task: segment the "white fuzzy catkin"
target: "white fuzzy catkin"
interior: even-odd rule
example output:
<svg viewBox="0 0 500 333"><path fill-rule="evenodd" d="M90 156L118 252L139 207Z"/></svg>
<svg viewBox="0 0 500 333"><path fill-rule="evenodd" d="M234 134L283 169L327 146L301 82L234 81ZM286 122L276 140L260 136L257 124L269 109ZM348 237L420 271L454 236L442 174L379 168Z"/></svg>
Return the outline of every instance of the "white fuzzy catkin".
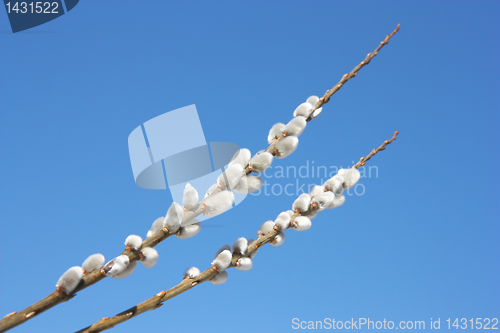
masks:
<svg viewBox="0 0 500 333"><path fill-rule="evenodd" d="M257 238L258 238L265 235L274 229L274 222L271 220L270 220L263 223L257 232Z"/></svg>
<svg viewBox="0 0 500 333"><path fill-rule="evenodd" d="M307 193L303 193L293 202L292 207L293 211L300 210L298 211L303 213L306 212L309 208L311 201L311 196Z"/></svg>
<svg viewBox="0 0 500 333"><path fill-rule="evenodd" d="M317 207L314 209L320 210L325 209L325 208L330 206L333 202L335 197L334 193L333 193L329 191L318 195L312 199L311 203L315 205Z"/></svg>
<svg viewBox="0 0 500 333"><path fill-rule="evenodd" d="M278 246L282 245L285 240L285 234L281 232L279 233L278 233L272 241L271 244L273 246Z"/></svg>
<svg viewBox="0 0 500 333"><path fill-rule="evenodd" d="M268 169L270 165L271 165L273 160L273 156L271 153L267 152L263 152L254 156L249 162L249 166L250 166L252 171L256 173L260 173L263 172Z"/></svg>
<svg viewBox="0 0 500 333"><path fill-rule="evenodd" d="M102 254L98 253L96 254L91 255L82 263L83 274L87 274L90 273L104 265L105 259L105 258Z"/></svg>
<svg viewBox="0 0 500 333"><path fill-rule="evenodd" d="M323 185L326 189L336 194L340 194L342 192L343 188L344 178L342 175L338 174L331 178L326 181Z"/></svg>
<svg viewBox="0 0 500 333"><path fill-rule="evenodd" d="M244 257L237 260L235 268L241 271L246 271L250 270L253 266L253 263L251 259L247 257Z"/></svg>
<svg viewBox="0 0 500 333"><path fill-rule="evenodd" d="M287 212L284 212L280 213L274 222L274 224L280 228L280 231L284 231L285 230L289 227L290 223L290 216Z"/></svg>
<svg viewBox="0 0 500 333"><path fill-rule="evenodd" d="M187 183L183 192L183 196L182 203L183 207L188 210L192 208L199 203L199 195L196 189L189 183Z"/></svg>
<svg viewBox="0 0 500 333"><path fill-rule="evenodd" d="M130 262L128 256L124 255L121 255L117 257L108 262L102 269L102 270L106 276L110 276L112 277L121 273L126 269Z"/></svg>
<svg viewBox="0 0 500 333"><path fill-rule="evenodd" d="M243 175L243 170L244 170L243 166L242 166L238 164L234 164L230 166L218 177L217 181L219 185L222 189L226 189L230 190L234 188L238 183Z"/></svg>
<svg viewBox="0 0 500 333"><path fill-rule="evenodd" d="M126 238L125 242L125 246L126 245L128 249L135 250L133 251L137 250L141 247L142 243L142 239L140 236L136 235L130 235Z"/></svg>
<svg viewBox="0 0 500 333"><path fill-rule="evenodd" d="M293 229L297 231L303 231L308 230L311 226L311 221L308 217L304 216L297 216L292 224Z"/></svg>
<svg viewBox="0 0 500 333"><path fill-rule="evenodd" d="M306 101L307 102L309 103L314 107L319 100L319 97L314 95L310 96L309 96Z"/></svg>
<svg viewBox="0 0 500 333"><path fill-rule="evenodd" d="M226 245L228 244L224 245L218 249L218 250L215 254L214 259L222 252L225 250L231 251L231 249L230 245Z"/></svg>
<svg viewBox="0 0 500 333"><path fill-rule="evenodd" d="M205 198L206 198L210 195L211 195L214 190L218 187L218 183L216 183L212 185L211 186L207 191L204 197Z"/></svg>
<svg viewBox="0 0 500 333"><path fill-rule="evenodd" d="M83 271L82 267L75 266L68 269L59 279L56 285L57 289L69 295L78 285L83 275Z"/></svg>
<svg viewBox="0 0 500 333"><path fill-rule="evenodd" d="M245 255L247 249L248 243L247 239L243 237L240 237L234 242L232 248L232 252L235 253L242 255Z"/></svg>
<svg viewBox="0 0 500 333"><path fill-rule="evenodd" d="M288 210L285 212L289 215L290 215L291 218L294 214L294 211L292 210Z"/></svg>
<svg viewBox="0 0 500 333"><path fill-rule="evenodd" d="M163 226L168 228L169 232L173 233L177 232L181 225L181 224L183 217L184 211L182 207L177 202L173 202L168 210L163 223Z"/></svg>
<svg viewBox="0 0 500 333"><path fill-rule="evenodd" d="M281 137L283 133L285 126L285 124L281 123L275 123L269 132L268 137L268 143L270 144L277 138Z"/></svg>
<svg viewBox="0 0 500 333"><path fill-rule="evenodd" d="M314 219L321 210L314 210L310 212L307 216L310 220Z"/></svg>
<svg viewBox="0 0 500 333"><path fill-rule="evenodd" d="M334 199L331 205L325 208L329 209L332 209L340 206L344 204L345 200L345 198L344 194L340 193L342 194L336 194Z"/></svg>
<svg viewBox="0 0 500 333"><path fill-rule="evenodd" d="M163 228L163 223L165 219L166 218L162 216L162 217L157 218L153 223L150 229L147 234L147 238L148 238L155 234L155 233Z"/></svg>
<svg viewBox="0 0 500 333"><path fill-rule="evenodd" d="M187 239L192 237L196 235L201 229L201 224L200 222L196 222L181 227L177 232L175 236L180 239Z"/></svg>
<svg viewBox="0 0 500 333"><path fill-rule="evenodd" d="M252 259L256 256L256 255L258 251L259 250L256 250L249 255L247 256ZM253 239L249 239L248 241L248 245L247 249L255 242L257 241Z"/></svg>
<svg viewBox="0 0 500 333"><path fill-rule="evenodd" d="M319 108L314 111L313 112L310 116L311 121L313 119L314 119L320 115L322 111L322 107Z"/></svg>
<svg viewBox="0 0 500 333"><path fill-rule="evenodd" d="M212 263L211 262L212 266L216 266L216 268L219 273L223 271L228 268L231 263L232 255L230 251L228 250L224 250L220 253L219 253Z"/></svg>
<svg viewBox="0 0 500 333"><path fill-rule="evenodd" d="M111 277L118 279L124 278L129 276L133 273L137 266L137 261L133 261L129 263L129 265L120 273L116 274L113 276Z"/></svg>
<svg viewBox="0 0 500 333"><path fill-rule="evenodd" d="M305 128L307 124L306 118L302 116L298 116L294 118L285 126L284 132L289 136L294 136L298 137L301 135Z"/></svg>
<svg viewBox="0 0 500 333"><path fill-rule="evenodd" d="M231 208L234 200L234 193L224 190L212 196L206 198L203 205L204 205L203 212L206 216L212 217L216 216L226 211Z"/></svg>
<svg viewBox="0 0 500 333"><path fill-rule="evenodd" d="M200 274L200 270L196 267L188 267L183 273L183 278L187 278L191 279L195 277Z"/></svg>
<svg viewBox="0 0 500 333"><path fill-rule="evenodd" d="M313 105L311 103L307 102L300 104L294 111L293 116L295 117L300 116L309 117L310 114L312 109L313 109Z"/></svg>
<svg viewBox="0 0 500 333"><path fill-rule="evenodd" d="M325 188L324 186L316 185L310 190L309 194L312 198L316 196L325 192Z"/></svg>
<svg viewBox="0 0 500 333"><path fill-rule="evenodd" d="M147 268L151 268L156 265L159 256L157 251L153 248L149 247L146 247L141 250L141 258L140 260L143 265Z"/></svg>
<svg viewBox="0 0 500 333"><path fill-rule="evenodd" d="M360 173L358 169L354 168L351 168L347 169L339 169L338 174L343 176L344 177L344 181L343 188L347 190L354 186L358 181L360 178Z"/></svg>
<svg viewBox="0 0 500 333"><path fill-rule="evenodd" d="M228 273L225 271L223 271L214 276L211 280L210 278L210 282L215 285L219 285L223 284L227 281L228 277Z"/></svg>
<svg viewBox="0 0 500 333"><path fill-rule="evenodd" d="M255 176L251 175L252 176L245 176L241 178L238 184L234 189L235 192L241 194L245 194L252 193L259 190L262 186L263 184L263 180L259 176Z"/></svg>
<svg viewBox="0 0 500 333"><path fill-rule="evenodd" d="M234 164L238 164L244 167L247 165L251 157L251 151L245 148L244 149L240 149L235 153L228 166L232 166Z"/></svg>
<svg viewBox="0 0 500 333"><path fill-rule="evenodd" d="M287 136L287 137L277 142L276 146L275 144L275 149L277 150L276 157L280 159L284 158L288 156L294 152L297 147L299 139L295 136Z"/></svg>

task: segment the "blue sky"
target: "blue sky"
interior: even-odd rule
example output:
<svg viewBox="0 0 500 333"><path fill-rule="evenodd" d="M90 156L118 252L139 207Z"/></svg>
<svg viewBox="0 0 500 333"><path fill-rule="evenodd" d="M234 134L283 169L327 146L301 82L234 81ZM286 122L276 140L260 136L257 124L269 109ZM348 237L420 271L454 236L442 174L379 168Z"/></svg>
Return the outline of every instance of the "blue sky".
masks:
<svg viewBox="0 0 500 333"><path fill-rule="evenodd" d="M279 186L321 183L321 177L276 177L279 167L350 166L398 130L401 136L385 150L366 164L373 167L371 176L361 179L363 194L348 196L344 206L318 214L308 232L288 231L285 243L279 247L264 246L255 258L253 269L245 273L230 268L228 283L217 287L207 282L171 300L162 307L115 327L112 332L155 331L292 331L292 320L359 319L426 322L440 318L443 331L448 318L500 318L498 186L499 74L499 3L494 1L367 1L253 2L82 1L68 15L21 33L12 34L5 11L0 10L1 63L0 206L2 256L0 275L0 315L27 307L52 292L60 275L71 266L80 265L88 255L99 252L109 260L121 252L128 234L145 235L153 221L167 211L172 199L168 191L142 189L134 183L126 141L131 131L145 121L183 106L195 104L208 142L232 142L256 152L267 147L267 132L274 123L290 121L294 108L312 94L321 96L377 46L380 41L400 23L401 29L375 59L332 98L318 118L307 125L294 155L274 162L265 181ZM106 316L112 316L180 282L185 267L208 268L217 248L240 237L253 238L261 223L290 208L295 197L284 194L251 196L232 210L207 221L198 236L187 240L169 239L157 247L161 259L152 270L139 266L132 276L122 280L108 278L13 330L17 332L69 332L78 330Z"/></svg>

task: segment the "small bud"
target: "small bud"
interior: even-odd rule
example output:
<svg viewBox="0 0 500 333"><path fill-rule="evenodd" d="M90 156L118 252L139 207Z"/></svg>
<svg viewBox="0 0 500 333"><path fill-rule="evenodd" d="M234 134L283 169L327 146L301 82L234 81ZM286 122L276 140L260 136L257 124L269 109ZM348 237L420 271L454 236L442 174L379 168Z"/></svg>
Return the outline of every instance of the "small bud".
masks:
<svg viewBox="0 0 500 333"><path fill-rule="evenodd" d="M244 167L247 165L251 157L251 151L245 148L244 149L240 149L235 153L228 166L232 166L234 164L238 164Z"/></svg>
<svg viewBox="0 0 500 333"><path fill-rule="evenodd" d="M98 253L90 256L82 263L83 274L88 274L95 270L99 268L104 265L105 259L105 258L102 254Z"/></svg>
<svg viewBox="0 0 500 333"><path fill-rule="evenodd" d="M168 210L164 220L163 225L165 227L167 227L171 234L177 232L180 227L183 217L184 212L182 207L177 203L173 202Z"/></svg>
<svg viewBox="0 0 500 333"><path fill-rule="evenodd" d="M271 220L264 222L259 229L257 233L257 238L258 238L265 235L273 230L274 226L274 222Z"/></svg>
<svg viewBox="0 0 500 333"><path fill-rule="evenodd" d="M245 255L247 249L248 243L247 239L243 237L240 237L234 242L232 248L232 252L241 255Z"/></svg>
<svg viewBox="0 0 500 333"><path fill-rule="evenodd" d="M200 274L200 270L196 267L189 267L183 272L183 276L184 280L186 278L192 279L198 275Z"/></svg>
<svg viewBox="0 0 500 333"><path fill-rule="evenodd" d="M277 151L276 156L276 157L281 159L286 157L293 153L297 147L299 141L297 137L293 136L288 136L277 143L275 147Z"/></svg>
<svg viewBox="0 0 500 333"><path fill-rule="evenodd" d="M154 235L155 233L163 228L163 223L165 219L165 217L158 217L153 223L150 229L147 234L147 238L148 238Z"/></svg>
<svg viewBox="0 0 500 333"><path fill-rule="evenodd" d="M113 277L121 273L126 269L130 262L128 256L124 255L121 255L109 261L102 269L102 271L106 276L110 276Z"/></svg>
<svg viewBox="0 0 500 333"><path fill-rule="evenodd" d="M292 206L292 208L294 211L299 210L299 212L303 213L307 211L309 208L311 201L311 197L309 194L305 193L303 193L295 200Z"/></svg>
<svg viewBox="0 0 500 333"><path fill-rule="evenodd" d="M159 256L157 251L153 248L149 247L146 247L141 250L141 258L140 260L143 265L147 268L151 268L156 265Z"/></svg>
<svg viewBox="0 0 500 333"><path fill-rule="evenodd" d="M327 190L332 192L336 194L340 194L342 192L343 188L344 178L341 174L337 174L325 182L323 185Z"/></svg>
<svg viewBox="0 0 500 333"><path fill-rule="evenodd" d="M214 276L210 281L212 284L217 285L223 284L227 281L228 277L228 273L225 271L223 271Z"/></svg>
<svg viewBox="0 0 500 333"><path fill-rule="evenodd" d="M283 212L281 213L280 213L274 222L275 226L277 226L279 227L279 231L283 231L287 229L289 227L290 223L290 216L287 212Z"/></svg>
<svg viewBox="0 0 500 333"><path fill-rule="evenodd" d="M303 231L308 230L311 226L311 221L308 217L304 216L300 216L296 217L292 224L293 229L294 229L297 231Z"/></svg>
<svg viewBox="0 0 500 333"><path fill-rule="evenodd" d="M341 194L335 194L335 197L331 205L325 208L329 209L332 209L340 206L344 204L345 200L345 198L344 194L340 193Z"/></svg>
<svg viewBox="0 0 500 333"><path fill-rule="evenodd" d="M285 127L284 132L285 133L289 136L294 136L298 137L301 135L305 128L307 124L306 118L302 116L297 116L292 119Z"/></svg>
<svg viewBox="0 0 500 333"><path fill-rule="evenodd" d="M180 239L187 239L197 235L201 229L201 224L198 220L194 220L195 222L189 224L181 227L177 232L175 236Z"/></svg>
<svg viewBox="0 0 500 333"><path fill-rule="evenodd" d="M142 243L142 239L140 236L136 235L130 235L126 238L125 243L125 244L128 250L129 249L134 251L138 250L141 247Z"/></svg>
<svg viewBox="0 0 500 333"><path fill-rule="evenodd" d="M252 176L245 176L241 178L238 184L234 189L235 192L241 194L245 194L252 193L259 190L262 186L263 184L263 180L259 176L255 176L251 175Z"/></svg>
<svg viewBox="0 0 500 333"><path fill-rule="evenodd" d="M285 126L283 123L275 123L269 132L268 137L268 143L271 144L276 138L280 138L282 136Z"/></svg>
<svg viewBox="0 0 500 333"><path fill-rule="evenodd" d="M339 169L338 174L343 176L344 177L344 181L343 185L344 189L348 190L356 184L360 178L360 173L358 169L354 168L349 168L351 169Z"/></svg>
<svg viewBox="0 0 500 333"><path fill-rule="evenodd" d="M285 234L281 232L279 233L278 233L272 241L271 244L273 246L278 246L282 245L285 240Z"/></svg>
<svg viewBox="0 0 500 333"><path fill-rule="evenodd" d="M307 101L305 101L309 103L314 107L319 100L318 96L313 96L315 95L308 97Z"/></svg>
<svg viewBox="0 0 500 333"><path fill-rule="evenodd" d="M74 266L67 270L59 279L55 287L60 291L61 291L68 295L77 287L81 280L83 275L83 269L78 266Z"/></svg>
<svg viewBox="0 0 500 333"><path fill-rule="evenodd" d="M199 203L199 195L196 189L189 183L187 183L184 190L183 195L182 203L184 208L188 210L192 208Z"/></svg>
<svg viewBox="0 0 500 333"><path fill-rule="evenodd" d="M252 171L258 173L264 172L271 165L273 160L273 156L272 154L268 152L264 152L256 155L249 161L249 167L250 165Z"/></svg>
<svg viewBox="0 0 500 333"><path fill-rule="evenodd" d="M302 116L306 118L309 117L311 111L313 107L312 103L306 102L301 104L294 110L293 117Z"/></svg>
<svg viewBox="0 0 500 333"><path fill-rule="evenodd" d="M137 261L133 261L129 263L129 265L120 273L116 273L118 274L113 275L113 278L121 279L129 276L133 273L137 265Z"/></svg>
<svg viewBox="0 0 500 333"><path fill-rule="evenodd" d="M213 217L221 214L231 208L234 200L234 193L225 190L218 193L212 196L207 197L204 202L203 206L203 213L209 217Z"/></svg>
<svg viewBox="0 0 500 333"><path fill-rule="evenodd" d="M219 273L223 271L228 268L231 263L232 255L230 251L228 250L223 250L222 252L217 255L217 256L211 264L216 267L216 268Z"/></svg>
<svg viewBox="0 0 500 333"><path fill-rule="evenodd" d="M234 164L230 166L218 177L217 181L219 185L222 189L226 189L230 190L234 188L238 183L243 175L244 167L238 164Z"/></svg>
<svg viewBox="0 0 500 333"><path fill-rule="evenodd" d="M253 266L252 260L250 258L246 257L242 258L240 258L236 263L236 264L235 268L242 271L246 271L250 270Z"/></svg>

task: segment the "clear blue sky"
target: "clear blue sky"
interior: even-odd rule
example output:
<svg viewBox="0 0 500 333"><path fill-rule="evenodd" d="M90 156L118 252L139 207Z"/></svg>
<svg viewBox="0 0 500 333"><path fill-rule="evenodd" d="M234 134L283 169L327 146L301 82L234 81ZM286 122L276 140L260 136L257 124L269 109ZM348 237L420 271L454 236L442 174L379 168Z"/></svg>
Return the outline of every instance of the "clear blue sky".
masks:
<svg viewBox="0 0 500 333"><path fill-rule="evenodd" d="M331 99L318 119L309 123L293 156L274 161L266 182L280 185L320 183L318 176L276 178L278 166L348 166L400 130L399 139L366 164L373 167L371 177L361 178L364 194L349 196L342 207L320 213L307 232L289 231L282 247L263 246L254 260L254 269L244 273L230 268L228 282L218 287L206 282L160 307L114 328L112 332L142 332L150 329L159 332L240 331L292 332L292 319L308 320L367 318L371 320L416 321L441 318L441 330L446 330L446 318L500 318L498 173L499 87L499 1L337 1L283 2L245 1L233 2L81 1L69 14L25 32L11 34L6 12L0 9L1 87L0 100L1 204L0 315L22 309L52 292L59 276L70 266L80 265L87 256L100 251L108 260L119 254L129 233L144 236L155 218L164 215L172 200L168 191L140 189L134 182L127 147L128 134L140 124L160 114L195 103L208 142L233 142L254 152L266 147L267 130L276 122L288 122L295 107L311 95L321 95L376 47L380 41L400 23L401 29L379 55ZM12 332L71 332L118 313L180 282L185 267L208 268L217 248L242 236L252 239L261 223L292 207L293 195L251 196L229 212L208 221L197 236L187 240L169 239L157 247L161 258L152 270L139 265L133 275L121 281L109 278L81 292L74 298L16 328Z"/></svg>

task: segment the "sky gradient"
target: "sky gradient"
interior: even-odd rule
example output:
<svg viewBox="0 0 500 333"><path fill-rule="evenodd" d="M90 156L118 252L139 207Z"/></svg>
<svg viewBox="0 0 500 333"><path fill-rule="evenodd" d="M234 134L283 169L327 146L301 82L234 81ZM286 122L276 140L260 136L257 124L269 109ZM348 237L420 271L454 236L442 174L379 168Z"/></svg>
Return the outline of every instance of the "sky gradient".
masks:
<svg viewBox="0 0 500 333"><path fill-rule="evenodd" d="M138 125L169 111L195 103L207 142L232 142L256 152L267 147L267 134L273 123L290 121L294 109L310 95L321 95L369 54L400 23L400 31L359 74L334 95L317 119L308 123L295 152L284 160L275 159L265 178L268 194L252 195L234 209L206 221L198 236L183 241L172 237L157 247L160 262L149 270L140 265L130 277L120 280L107 278L65 302L18 327L11 332L75 332L106 316L112 316L180 282L185 267L208 268L217 249L241 237L254 238L259 226L289 208L300 191L326 180L315 168L349 167L399 130L398 139L367 163L358 193L351 193L342 207L319 213L308 232L287 231L282 247L264 246L255 257L253 269L245 273L229 268L229 280L223 285L203 284L167 302L164 306L113 328L112 332L141 332L260 331L290 332L293 318L306 321L369 319L373 321L426 321L441 319L441 330L447 330L447 318L500 318L499 176L499 56L499 1L320 1L262 2L81 1L71 12L41 26L13 35L5 11L0 10L1 87L0 102L0 197L0 239L4 253L0 260L0 316L27 307L52 292L60 275L71 266L80 265L91 253L103 253L108 261L120 253L129 234L145 236L153 220L165 214L172 201L169 191L140 189L134 182L126 139Z"/></svg>

